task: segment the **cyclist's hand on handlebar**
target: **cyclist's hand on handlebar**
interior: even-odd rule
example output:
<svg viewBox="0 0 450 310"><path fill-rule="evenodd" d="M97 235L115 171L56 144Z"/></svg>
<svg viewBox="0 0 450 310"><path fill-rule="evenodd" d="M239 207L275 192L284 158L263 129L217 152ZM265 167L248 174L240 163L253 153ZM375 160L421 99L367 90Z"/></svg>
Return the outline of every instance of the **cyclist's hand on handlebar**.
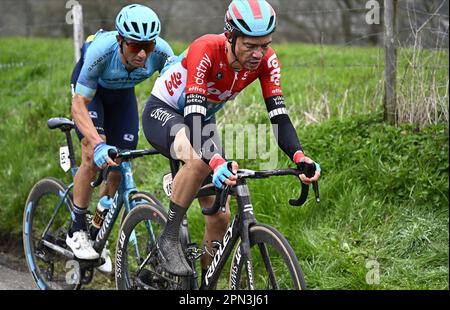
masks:
<svg viewBox="0 0 450 310"><path fill-rule="evenodd" d="M304 171L304 173L299 175L300 180L305 184L308 185L316 181L320 178L320 165L312 160L308 157L304 157L306 161L298 163L297 166L299 170ZM308 171L314 171L314 173L309 174Z"/></svg>
<svg viewBox="0 0 450 310"><path fill-rule="evenodd" d="M224 184L232 186L236 185L237 176L238 164L235 162L228 161L218 165L216 169L214 169L213 180L214 185L218 188L221 189Z"/></svg>
<svg viewBox="0 0 450 310"><path fill-rule="evenodd" d="M295 155L296 163L298 169L303 172L303 173L299 175L301 182L307 185L311 184L313 182L318 181L321 171L320 165L312 160L312 159L299 152L300 153Z"/></svg>
<svg viewBox="0 0 450 310"><path fill-rule="evenodd" d="M104 168L107 164L107 166L118 166L118 164L113 161L108 155L108 151L113 150L117 151L117 149L113 146L108 145L104 142L99 142L94 148L94 160L95 164L100 168Z"/></svg>

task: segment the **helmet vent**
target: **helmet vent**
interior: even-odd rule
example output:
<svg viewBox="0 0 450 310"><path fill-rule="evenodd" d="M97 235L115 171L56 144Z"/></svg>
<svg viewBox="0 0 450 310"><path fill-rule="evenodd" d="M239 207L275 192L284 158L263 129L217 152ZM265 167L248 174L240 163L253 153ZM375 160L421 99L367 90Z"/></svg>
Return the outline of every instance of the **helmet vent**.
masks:
<svg viewBox="0 0 450 310"><path fill-rule="evenodd" d="M130 32L130 30L127 24L126 23L125 21L123 24L123 25L126 31L126 32Z"/></svg>
<svg viewBox="0 0 450 310"><path fill-rule="evenodd" d="M144 34L145 33L147 33L148 24L146 23L141 24L143 25Z"/></svg>
<svg viewBox="0 0 450 310"><path fill-rule="evenodd" d="M245 28L248 32L252 32L250 28L247 24L243 19L239 19L237 20L240 25L241 23L241 26Z"/></svg>
<svg viewBox="0 0 450 310"><path fill-rule="evenodd" d="M271 16L269 22L268 26L266 30L269 30L272 26L274 22L274 16Z"/></svg>
<svg viewBox="0 0 450 310"><path fill-rule="evenodd" d="M141 38L138 36L134 34L130 34L129 36L139 41Z"/></svg>
<svg viewBox="0 0 450 310"><path fill-rule="evenodd" d="M153 33L155 29L156 23L153 21L151 25L151 29L150 32Z"/></svg>
<svg viewBox="0 0 450 310"><path fill-rule="evenodd" d="M136 33L139 33L139 28L136 22L131 22L131 24L133 28Z"/></svg>

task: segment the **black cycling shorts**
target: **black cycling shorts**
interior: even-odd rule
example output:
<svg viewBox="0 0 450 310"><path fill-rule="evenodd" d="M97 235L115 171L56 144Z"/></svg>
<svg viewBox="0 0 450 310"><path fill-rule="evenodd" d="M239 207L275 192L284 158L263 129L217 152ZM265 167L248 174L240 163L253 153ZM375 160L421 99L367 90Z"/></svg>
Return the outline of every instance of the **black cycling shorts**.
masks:
<svg viewBox="0 0 450 310"><path fill-rule="evenodd" d="M151 95L144 108L142 115L142 121L145 137L152 146L167 158L176 159L170 154L175 154L173 147L173 143L177 132L184 127L184 116L153 95ZM203 124L203 126L210 125L212 129L209 135L209 141L205 142L214 143L221 151L223 157L225 157L221 141L217 129L215 118L214 116Z"/></svg>

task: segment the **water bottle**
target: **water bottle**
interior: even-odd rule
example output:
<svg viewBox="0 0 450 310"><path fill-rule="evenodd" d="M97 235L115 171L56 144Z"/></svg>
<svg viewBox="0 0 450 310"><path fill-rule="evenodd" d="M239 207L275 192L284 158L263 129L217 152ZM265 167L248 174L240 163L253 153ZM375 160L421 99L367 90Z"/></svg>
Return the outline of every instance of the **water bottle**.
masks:
<svg viewBox="0 0 450 310"><path fill-rule="evenodd" d="M113 199L105 194L100 200L97 205L96 211L94 216L92 220L90 230L91 240L95 240L98 233L102 225L107 213L111 207L113 203Z"/></svg>

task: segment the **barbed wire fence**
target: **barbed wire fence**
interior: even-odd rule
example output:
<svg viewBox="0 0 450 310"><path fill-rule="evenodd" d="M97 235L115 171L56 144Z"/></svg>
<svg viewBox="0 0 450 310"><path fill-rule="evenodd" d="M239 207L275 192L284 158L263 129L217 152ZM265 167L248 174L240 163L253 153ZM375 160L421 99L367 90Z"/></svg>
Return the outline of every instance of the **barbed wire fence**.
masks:
<svg viewBox="0 0 450 310"><path fill-rule="evenodd" d="M434 1L435 5L426 10L415 5L414 1L400 0L362 1L357 7L345 8L286 9L281 6L289 0L272 0L280 5L277 14L283 25L283 19L290 20L287 24L301 26L304 32L313 31L320 35L303 37L306 41L317 45L317 55L308 59L301 53L289 53L289 60L283 63L283 71L301 72L301 70L314 70L319 76L324 78L336 71L342 71L356 76L363 72L377 76L377 83L369 85L348 85L338 96L322 86L313 87L312 92L317 94L307 104L307 111L300 111L307 122L317 122L334 117L351 113L353 108L347 104L348 99L356 88L364 88L364 96L367 112L374 112L384 105L387 120L394 124L411 123L421 127L428 124L447 123L449 119L448 112L448 15L442 12L442 7L448 4L448 0ZM74 40L75 60L80 56L76 54L86 35L100 25L106 25L112 28L114 18L94 17L90 14L85 15L82 21L77 22L77 14L68 14L77 7L78 1L71 0L66 2L65 21L34 24L27 22L27 33L41 29L64 29L65 34L73 32L78 39ZM323 52L331 43L354 50L356 55L360 55L359 49L378 41L378 50L369 57L361 58L356 57L350 61L338 62ZM319 20L326 24L326 16L330 15L350 18L353 35L341 41L333 41L330 37L336 36L336 32L330 32ZM184 16L182 22L192 24L211 21L220 22L215 31L206 31L220 33L223 16L218 14L198 14L191 16ZM0 70L34 66L55 66L55 59L43 59L39 63L28 61L0 62ZM395 10L390 41L386 37L387 4L395 4ZM161 14L160 18L164 26L170 30L166 32L166 37L176 36L179 30L165 23L174 23L175 17ZM0 35L11 25L0 22ZM333 100L341 100L336 105L338 109L331 108ZM293 39L287 30L285 42ZM174 6L165 8L167 12L178 9ZM387 65L389 62L396 65L394 70ZM391 70L390 79L384 70ZM399 23L399 15L406 17ZM389 42L393 45L388 50L387 46ZM67 22L67 17L72 18L71 22ZM199 31L206 28L200 26ZM386 102L391 102L389 107Z"/></svg>

